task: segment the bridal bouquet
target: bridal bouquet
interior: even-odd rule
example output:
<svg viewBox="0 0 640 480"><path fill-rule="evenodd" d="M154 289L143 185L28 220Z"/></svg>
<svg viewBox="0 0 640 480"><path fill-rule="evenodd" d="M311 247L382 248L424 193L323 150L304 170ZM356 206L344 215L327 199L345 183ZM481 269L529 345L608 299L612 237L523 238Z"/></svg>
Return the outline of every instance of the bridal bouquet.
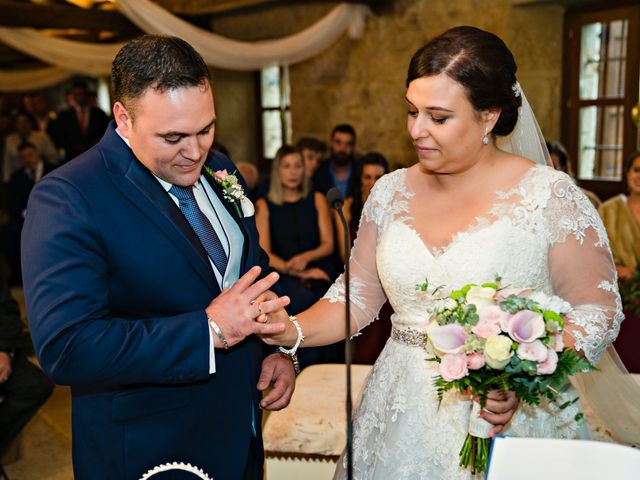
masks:
<svg viewBox="0 0 640 480"><path fill-rule="evenodd" d="M435 383L440 401L448 390L456 389L479 398L479 403L473 402L468 434L460 453L460 465L471 469L473 473L485 471L490 443L489 433L493 425L478 416L480 409L484 407L490 390L513 390L523 402L537 404L544 398L552 401L570 386L568 377L575 373L595 369L588 362L563 344L564 316L572 307L561 298L525 288L501 288L499 276L494 283L468 284L444 297L437 298L440 287L430 293L437 299L430 311L431 319L427 334L436 356L433 360L439 361L439 374ZM429 293L429 283L416 286L420 291ZM575 402L577 398L559 406L563 408Z"/></svg>

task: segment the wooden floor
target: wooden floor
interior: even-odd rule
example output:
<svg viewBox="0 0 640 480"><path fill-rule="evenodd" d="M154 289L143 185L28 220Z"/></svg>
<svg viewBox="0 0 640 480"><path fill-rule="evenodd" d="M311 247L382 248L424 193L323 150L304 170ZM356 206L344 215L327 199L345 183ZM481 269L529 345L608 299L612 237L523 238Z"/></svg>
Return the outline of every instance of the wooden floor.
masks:
<svg viewBox="0 0 640 480"><path fill-rule="evenodd" d="M10 463L5 463L4 467L11 480L73 480L71 457L71 399L69 387L56 386L52 395L22 432L18 445L18 459ZM18 302L25 320L24 296L22 288L11 288L11 295Z"/></svg>
<svg viewBox="0 0 640 480"><path fill-rule="evenodd" d="M4 466L7 474L11 480L73 480L71 460L71 405L70 392L68 387L57 386L49 399L23 431L20 440L20 452L18 460Z"/></svg>

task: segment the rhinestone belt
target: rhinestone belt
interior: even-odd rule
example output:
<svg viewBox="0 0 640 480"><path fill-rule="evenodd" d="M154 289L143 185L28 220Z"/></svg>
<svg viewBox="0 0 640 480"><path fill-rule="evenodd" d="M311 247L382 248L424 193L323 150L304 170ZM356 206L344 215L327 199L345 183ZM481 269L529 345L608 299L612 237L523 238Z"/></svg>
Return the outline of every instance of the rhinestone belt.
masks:
<svg viewBox="0 0 640 480"><path fill-rule="evenodd" d="M422 331L412 328L398 328L394 326L391 332L391 338L396 341L410 346L421 347L419 348L427 349L427 336L426 332Z"/></svg>

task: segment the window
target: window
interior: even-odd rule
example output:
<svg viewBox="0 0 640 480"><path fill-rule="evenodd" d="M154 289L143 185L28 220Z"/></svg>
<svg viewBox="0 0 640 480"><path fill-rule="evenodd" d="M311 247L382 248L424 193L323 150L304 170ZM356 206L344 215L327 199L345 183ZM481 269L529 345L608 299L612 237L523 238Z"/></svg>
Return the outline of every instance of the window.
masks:
<svg viewBox="0 0 640 480"><path fill-rule="evenodd" d="M563 118L563 139L569 151L580 183L598 182L588 187L605 196L610 194L611 186L603 183L622 182L622 160L636 148L637 130L631 119L630 110L638 101L639 72L638 57L638 29L640 14L640 7L623 8L594 11L568 11L566 21L565 66L564 97L567 101Z"/></svg>
<svg viewBox="0 0 640 480"><path fill-rule="evenodd" d="M292 133L291 123L289 77L288 66L274 66L261 69L260 73L261 113L262 135L262 154L265 159L272 159L280 146L284 143L291 143Z"/></svg>

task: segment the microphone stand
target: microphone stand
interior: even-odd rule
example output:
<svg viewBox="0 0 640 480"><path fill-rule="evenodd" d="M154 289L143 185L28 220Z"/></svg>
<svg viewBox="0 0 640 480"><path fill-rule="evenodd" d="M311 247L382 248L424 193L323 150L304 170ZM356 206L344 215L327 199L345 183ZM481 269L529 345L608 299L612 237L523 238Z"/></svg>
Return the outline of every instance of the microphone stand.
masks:
<svg viewBox="0 0 640 480"><path fill-rule="evenodd" d="M350 271L349 262L351 242L349 227L342 210L343 202L342 195L338 189L334 188L328 192L327 197L331 207L336 210L341 221L343 229L345 268L344 276L345 282L345 355L346 377L346 447L347 469L347 480L353 480L353 426L352 417L351 372L352 358L350 318Z"/></svg>

